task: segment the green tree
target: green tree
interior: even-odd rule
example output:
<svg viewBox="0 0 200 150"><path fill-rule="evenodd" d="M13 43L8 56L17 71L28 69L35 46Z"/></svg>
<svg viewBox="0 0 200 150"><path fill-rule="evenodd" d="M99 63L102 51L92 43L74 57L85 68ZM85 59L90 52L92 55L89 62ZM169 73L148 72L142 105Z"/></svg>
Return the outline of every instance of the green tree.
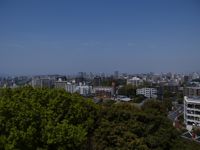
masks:
<svg viewBox="0 0 200 150"><path fill-rule="evenodd" d="M48 89L34 89L30 87L24 87L11 90L12 89L0 89L0 141L1 149L9 150L10 149L55 149L83 149L85 144L87 143L88 136L94 129L96 118L98 115L98 105L96 105L91 101L84 98L76 94L69 94L62 90Z"/></svg>
<svg viewBox="0 0 200 150"><path fill-rule="evenodd" d="M97 129L95 131L93 141L94 149L98 150L107 149L105 150L114 149L118 149L122 150L135 149L143 150L154 149L164 149L168 150L168 149L172 148L174 141L177 137L177 134L170 121L166 118L165 113L161 113L162 111L162 103L158 103L157 101L153 101L145 104L143 111L137 108L130 104L114 104L108 108L104 108L104 111L102 113L102 118ZM150 113L153 109L156 113L157 111L156 116L154 113Z"/></svg>
<svg viewBox="0 0 200 150"><path fill-rule="evenodd" d="M136 87L132 86L134 85L129 84L124 86L120 88L119 87L118 94L121 95L125 95L129 97L133 97L136 96Z"/></svg>
<svg viewBox="0 0 200 150"><path fill-rule="evenodd" d="M53 149L63 150L130 150L134 149L143 150L157 149L155 150L186 149L198 149L199 145L179 138L179 134L173 126L171 121L167 117L167 110L168 104L155 100L148 100L140 109L135 107L132 103L105 103L98 105L89 100L84 98L77 94L73 94L67 93L63 90L49 89L34 89L31 87L23 87L15 89L0 89L0 149L5 150L11 150L15 149L26 150L55 150Z"/></svg>

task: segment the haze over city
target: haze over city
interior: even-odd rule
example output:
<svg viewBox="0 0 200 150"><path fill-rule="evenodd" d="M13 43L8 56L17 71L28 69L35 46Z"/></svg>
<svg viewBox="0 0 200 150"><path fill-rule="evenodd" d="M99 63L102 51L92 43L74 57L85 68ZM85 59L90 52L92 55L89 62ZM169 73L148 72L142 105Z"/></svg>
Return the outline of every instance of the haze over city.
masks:
<svg viewBox="0 0 200 150"><path fill-rule="evenodd" d="M198 0L173 0L169 1L151 0L134 0L119 1L114 0L88 1L38 1L40 0L28 1L23 0L15 1L0 0L0 72L7 74L41 74L64 73L72 73L81 71L92 72L104 72L108 73L118 69L121 72L131 72L135 73L139 72L187 72L200 71L199 65L200 63L200 3Z"/></svg>
<svg viewBox="0 0 200 150"><path fill-rule="evenodd" d="M200 0L0 0L0 150L122 150L200 150Z"/></svg>

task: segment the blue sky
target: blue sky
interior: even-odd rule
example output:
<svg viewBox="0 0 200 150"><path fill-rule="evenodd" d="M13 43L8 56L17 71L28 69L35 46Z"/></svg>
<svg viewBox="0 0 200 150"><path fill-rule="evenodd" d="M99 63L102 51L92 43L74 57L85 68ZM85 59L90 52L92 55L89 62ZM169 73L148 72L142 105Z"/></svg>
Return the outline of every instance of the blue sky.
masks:
<svg viewBox="0 0 200 150"><path fill-rule="evenodd" d="M104 72L108 73L118 69L121 72L139 73L142 72L181 72L200 71L200 0L89 0L66 0L68 1L60 0L16 0L0 0L0 72L8 74L44 74L63 73L61 74L75 73L80 71L93 72Z"/></svg>

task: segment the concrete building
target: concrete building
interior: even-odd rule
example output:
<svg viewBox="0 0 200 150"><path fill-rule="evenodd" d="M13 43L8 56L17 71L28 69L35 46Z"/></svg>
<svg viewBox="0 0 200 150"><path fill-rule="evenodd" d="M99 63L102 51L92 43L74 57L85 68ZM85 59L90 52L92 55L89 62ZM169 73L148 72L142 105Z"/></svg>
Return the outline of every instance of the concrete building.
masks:
<svg viewBox="0 0 200 150"><path fill-rule="evenodd" d="M132 84L134 86L138 86L143 84L143 80L137 77L134 77L130 79L127 79L127 84Z"/></svg>
<svg viewBox="0 0 200 150"><path fill-rule="evenodd" d="M66 91L70 93L75 93L76 91L76 85L72 83L68 82L66 86Z"/></svg>
<svg viewBox="0 0 200 150"><path fill-rule="evenodd" d="M185 87L184 90L184 96L200 96L200 87Z"/></svg>
<svg viewBox="0 0 200 150"><path fill-rule="evenodd" d="M33 78L31 82L31 85L35 88L52 88L53 86L53 81L51 79L47 78Z"/></svg>
<svg viewBox="0 0 200 150"><path fill-rule="evenodd" d="M76 87L74 80L73 82L63 81L61 80L63 79L59 79L57 82L56 80L54 84L56 89L57 88L63 89L70 93L75 93L76 91L76 89L77 85Z"/></svg>
<svg viewBox="0 0 200 150"><path fill-rule="evenodd" d="M95 76L93 80L93 86L100 86L102 81L101 77L97 76Z"/></svg>
<svg viewBox="0 0 200 150"><path fill-rule="evenodd" d="M198 73L194 72L192 75L192 79L194 80L195 79L199 79L200 77Z"/></svg>
<svg viewBox="0 0 200 150"><path fill-rule="evenodd" d="M115 71L114 74L114 79L118 79L119 77L119 71Z"/></svg>
<svg viewBox="0 0 200 150"><path fill-rule="evenodd" d="M177 93L179 91L179 87L180 87L178 83L174 81L170 81L170 82L164 84L164 90L166 90L172 93Z"/></svg>
<svg viewBox="0 0 200 150"><path fill-rule="evenodd" d="M142 89L137 89L136 92L137 95L143 95L148 98L157 98L157 89L153 88L140 88Z"/></svg>
<svg viewBox="0 0 200 150"><path fill-rule="evenodd" d="M93 90L93 92L96 97L107 98L111 98L112 97L114 93L113 92L113 88L111 87L94 87Z"/></svg>
<svg viewBox="0 0 200 150"><path fill-rule="evenodd" d="M68 82L66 81L62 81L62 79L60 77L58 81L54 81L56 82L54 84L55 88L59 88L67 90L66 89L66 87Z"/></svg>
<svg viewBox="0 0 200 150"><path fill-rule="evenodd" d="M89 86L80 84L79 86L76 86L75 91L76 92L80 94L80 95L87 96L91 94L92 92L92 86Z"/></svg>
<svg viewBox="0 0 200 150"><path fill-rule="evenodd" d="M191 131L193 127L200 127L200 97L189 97L185 96L184 99L184 121L186 125L187 130Z"/></svg>

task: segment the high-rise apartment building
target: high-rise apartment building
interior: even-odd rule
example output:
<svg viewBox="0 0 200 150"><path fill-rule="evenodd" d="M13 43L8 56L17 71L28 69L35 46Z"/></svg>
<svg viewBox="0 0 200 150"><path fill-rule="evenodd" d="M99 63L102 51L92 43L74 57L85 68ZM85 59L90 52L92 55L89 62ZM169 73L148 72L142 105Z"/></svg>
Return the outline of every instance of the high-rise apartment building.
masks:
<svg viewBox="0 0 200 150"><path fill-rule="evenodd" d="M186 128L190 131L191 131L193 127L200 127L200 97L189 97L185 96L184 99L184 121L186 125Z"/></svg>

